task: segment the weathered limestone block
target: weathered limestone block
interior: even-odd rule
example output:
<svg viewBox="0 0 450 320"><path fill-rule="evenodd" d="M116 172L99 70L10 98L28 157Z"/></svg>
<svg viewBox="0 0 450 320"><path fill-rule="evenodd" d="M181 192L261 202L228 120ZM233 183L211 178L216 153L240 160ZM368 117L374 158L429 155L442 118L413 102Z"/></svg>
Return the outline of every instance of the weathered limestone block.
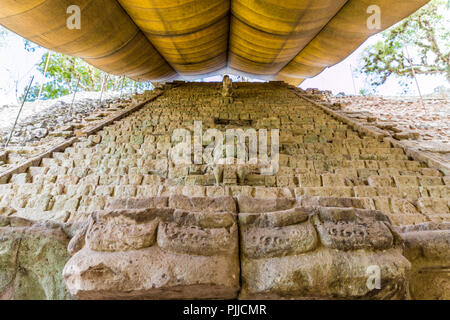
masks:
<svg viewBox="0 0 450 320"><path fill-rule="evenodd" d="M256 213L271 212L285 210L293 208L296 203L296 199L292 198L286 198L264 199L257 199L247 196L238 196L238 202L239 212L246 213Z"/></svg>
<svg viewBox="0 0 450 320"><path fill-rule="evenodd" d="M60 224L47 222L43 223L34 223L28 220L16 217L0 217L0 300L20 300L24 299L43 300L63 300L73 298L66 289L62 276L62 271L70 256L67 250L69 239Z"/></svg>
<svg viewBox="0 0 450 320"><path fill-rule="evenodd" d="M33 221L40 222L50 221L57 222L61 222L61 223L65 222L69 219L70 213L69 211L65 210L49 211L45 211L33 209L23 209L18 211L13 216L18 217Z"/></svg>
<svg viewBox="0 0 450 320"><path fill-rule="evenodd" d="M168 201L168 206L171 208L182 209L187 211L200 212L225 212L236 213L237 211L235 202L233 198L228 196L216 197L189 197L181 195L171 195Z"/></svg>
<svg viewBox="0 0 450 320"><path fill-rule="evenodd" d="M399 227L398 230L405 241L405 255L411 263L412 267L409 276L409 294L411 299L437 299L450 300L450 223L437 223L429 222L411 226Z"/></svg>
<svg viewBox="0 0 450 320"><path fill-rule="evenodd" d="M0 151L0 162L6 163L8 158L8 152L6 151Z"/></svg>
<svg viewBox="0 0 450 320"><path fill-rule="evenodd" d="M212 175L189 175L191 176L187 176L185 180L185 185L193 185L210 186L214 186L216 183L215 177Z"/></svg>
<svg viewBox="0 0 450 320"><path fill-rule="evenodd" d="M15 184L23 184L31 182L31 176L27 173L21 173L19 174L14 174L11 179L10 183Z"/></svg>
<svg viewBox="0 0 450 320"><path fill-rule="evenodd" d="M353 198L331 197L319 197L303 196L297 199L298 203L305 207L335 207L346 208L369 209L373 209L374 207L371 199L367 198Z"/></svg>
<svg viewBox="0 0 450 320"><path fill-rule="evenodd" d="M14 209L9 207L0 207L0 216L4 216L5 217L13 215L18 211Z"/></svg>
<svg viewBox="0 0 450 320"><path fill-rule="evenodd" d="M156 208L163 208L168 206L168 197L144 197L142 198L112 198L107 202L106 207L107 210L126 209L133 209Z"/></svg>
<svg viewBox="0 0 450 320"><path fill-rule="evenodd" d="M206 195L206 188L207 187L195 185L197 186L187 186L181 187L181 193L171 193L174 194L181 194L185 196L192 197L205 197Z"/></svg>
<svg viewBox="0 0 450 320"><path fill-rule="evenodd" d="M64 268L64 277L67 287L73 295L83 299L134 299L138 298L161 299L229 299L236 298L239 286L238 233L235 214L227 209L233 209L224 197L215 200L174 196L168 201L171 207L102 211L91 214L81 231L70 242L69 249L73 256ZM193 209L189 211L184 208Z"/></svg>
<svg viewBox="0 0 450 320"><path fill-rule="evenodd" d="M241 240L241 267L242 287L240 299L289 299L293 298L312 299L401 299L406 297L406 275L411 265L402 254L402 240L392 228L388 218L378 211L344 207L353 204L363 207L364 203L358 203L358 199L346 199L341 203L336 199L306 198L312 207L300 206L301 201L297 202L287 199L281 204L279 200L266 200L264 204L257 205L253 199L246 197L240 197L238 203L241 212L239 216ZM371 266L377 266L381 272L381 289L375 289L368 286L369 276L367 272ZM339 205L336 207L326 207L326 205Z"/></svg>

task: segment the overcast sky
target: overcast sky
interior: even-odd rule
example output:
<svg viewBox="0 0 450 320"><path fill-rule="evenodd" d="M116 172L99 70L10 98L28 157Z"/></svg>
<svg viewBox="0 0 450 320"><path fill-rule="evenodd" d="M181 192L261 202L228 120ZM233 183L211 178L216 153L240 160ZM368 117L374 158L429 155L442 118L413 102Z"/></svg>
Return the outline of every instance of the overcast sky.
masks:
<svg viewBox="0 0 450 320"><path fill-rule="evenodd" d="M21 37L10 32L7 36L3 47L0 47L0 104L16 104L16 90L15 80L19 83L18 88L19 96L24 91L24 87L28 84L32 75L35 75L35 82L42 82L42 76L36 69L36 65L47 51L44 49L38 49L34 52L29 52L24 49L24 42ZM301 88L317 88L323 90L330 90L335 94L342 92L349 94L359 93L359 90L368 86L364 82L365 77L357 72L353 72L353 80L351 68L355 69L359 63L359 57L362 50L370 44L376 42L379 36L374 36L366 41L362 46L346 59L335 66L329 68L316 77L307 80L302 83ZM428 94L432 92L434 88L440 85L449 86L443 77L418 76L418 81L423 94ZM378 88L379 94L389 96L402 94L403 90L399 84L397 79L392 78L384 85ZM414 95L418 93L414 82L411 82L409 94ZM218 76L210 80L217 80Z"/></svg>

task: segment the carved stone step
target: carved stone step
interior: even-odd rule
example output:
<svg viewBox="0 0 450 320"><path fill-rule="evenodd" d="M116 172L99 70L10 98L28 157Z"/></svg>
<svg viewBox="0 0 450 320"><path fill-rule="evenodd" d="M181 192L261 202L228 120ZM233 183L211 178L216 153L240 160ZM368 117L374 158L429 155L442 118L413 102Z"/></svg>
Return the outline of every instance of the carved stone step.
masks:
<svg viewBox="0 0 450 320"><path fill-rule="evenodd" d="M277 203L273 209L286 209L282 211L262 212L258 213L258 207L243 205L250 200L242 198L240 208L249 209L252 213L239 213L241 241L241 261L242 287L240 299L326 299L335 298L348 299L355 298L402 299L406 297L406 279L410 264L402 254L402 240L392 228L388 219L380 212L369 210L349 208L317 207L299 207L291 202ZM367 284L370 268L382 271L382 286L375 290ZM305 199L304 203L320 204L320 200L313 201Z"/></svg>
<svg viewBox="0 0 450 320"><path fill-rule="evenodd" d="M239 288L238 234L235 216L229 212L196 212L170 208L154 208L152 209L117 210L98 212L90 215L80 231L71 241L69 249L73 255L65 267L63 274L67 287L72 294L83 299L122 299L141 298L164 299L236 299ZM186 207L185 199L170 200L172 205ZM204 204L200 203L194 206L204 208ZM186 199L190 204L197 201Z"/></svg>

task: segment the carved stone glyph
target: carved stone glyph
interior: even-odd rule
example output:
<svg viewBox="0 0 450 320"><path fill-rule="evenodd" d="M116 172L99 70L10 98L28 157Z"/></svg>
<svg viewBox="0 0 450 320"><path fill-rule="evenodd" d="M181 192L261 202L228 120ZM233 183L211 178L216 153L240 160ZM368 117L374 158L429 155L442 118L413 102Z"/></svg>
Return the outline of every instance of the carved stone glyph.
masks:
<svg viewBox="0 0 450 320"><path fill-rule="evenodd" d="M379 212L365 209L314 206L308 207L300 207L301 200L297 201L293 199L261 200L257 201L247 197L239 197L240 215L242 288L240 297L254 299L304 298L311 299L336 298L346 299L355 298L397 299L406 297L406 286L405 279L411 264L402 256L402 241L392 228L388 218ZM367 268L374 265L381 269L381 288L372 290L367 285ZM340 204L344 204L350 200L343 199Z"/></svg>
<svg viewBox="0 0 450 320"><path fill-rule="evenodd" d="M64 277L67 287L73 295L83 299L123 299L140 298L163 299L198 299L203 298L230 299L236 297L239 287L238 236L235 214L236 209L232 198L206 199L174 196L169 199L169 205L174 207L139 209L118 209L92 213L80 231L72 240L69 246L73 255L64 269Z"/></svg>

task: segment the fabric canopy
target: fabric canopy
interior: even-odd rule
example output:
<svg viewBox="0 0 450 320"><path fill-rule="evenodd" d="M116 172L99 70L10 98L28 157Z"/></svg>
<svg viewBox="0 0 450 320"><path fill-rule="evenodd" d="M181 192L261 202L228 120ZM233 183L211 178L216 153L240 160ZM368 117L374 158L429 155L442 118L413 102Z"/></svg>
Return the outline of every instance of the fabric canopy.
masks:
<svg viewBox="0 0 450 320"><path fill-rule="evenodd" d="M91 64L107 72L118 75L124 75L137 80L157 80L198 78L221 73L232 72L258 78L283 80L298 85L306 78L315 76L324 69L343 60L370 36L383 30L413 13L430 0L202 0L0 0L0 24L27 39L51 50L79 57ZM67 28L67 20L70 16L66 9L75 4L81 9L81 29L71 29ZM371 14L367 9L376 4L381 10L381 28L368 28L367 21Z"/></svg>

